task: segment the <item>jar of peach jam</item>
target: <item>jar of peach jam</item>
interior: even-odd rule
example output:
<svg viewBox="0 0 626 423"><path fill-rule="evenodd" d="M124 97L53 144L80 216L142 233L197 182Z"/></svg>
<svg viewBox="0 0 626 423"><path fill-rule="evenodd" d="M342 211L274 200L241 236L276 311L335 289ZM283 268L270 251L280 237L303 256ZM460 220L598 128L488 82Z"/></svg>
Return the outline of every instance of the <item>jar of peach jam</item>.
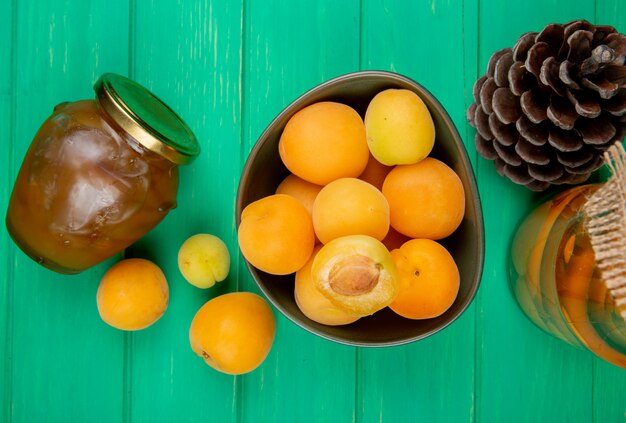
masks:
<svg viewBox="0 0 626 423"><path fill-rule="evenodd" d="M104 74L95 84L96 99L59 104L37 132L24 159L13 189L6 218L7 228L15 243L30 257L48 268L61 273L78 273L122 251L157 225L176 204L178 184L178 166L191 162L199 153L199 146L193 133L180 117L147 89L127 78L114 74Z"/></svg>

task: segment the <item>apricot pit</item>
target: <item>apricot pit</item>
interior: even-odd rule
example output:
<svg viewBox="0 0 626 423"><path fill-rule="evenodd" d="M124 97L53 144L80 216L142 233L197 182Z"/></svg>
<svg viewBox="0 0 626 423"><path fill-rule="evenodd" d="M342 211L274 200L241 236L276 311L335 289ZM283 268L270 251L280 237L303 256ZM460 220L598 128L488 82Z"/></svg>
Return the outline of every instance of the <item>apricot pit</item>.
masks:
<svg viewBox="0 0 626 423"><path fill-rule="evenodd" d="M363 316L372 314L390 304L396 297L399 287L399 275L394 262L389 252L381 242L371 236L363 235L351 235L334 239L322 247L313 260L311 272L314 283L318 290L337 306L349 312Z"/></svg>
<svg viewBox="0 0 626 423"><path fill-rule="evenodd" d="M316 322L331 326L343 325L351 323L359 319L360 316L346 311L336 306L316 288L311 276L311 269L314 258L321 247L319 245L314 251L311 258L304 267L296 272L295 279L294 297L297 305L304 315Z"/></svg>

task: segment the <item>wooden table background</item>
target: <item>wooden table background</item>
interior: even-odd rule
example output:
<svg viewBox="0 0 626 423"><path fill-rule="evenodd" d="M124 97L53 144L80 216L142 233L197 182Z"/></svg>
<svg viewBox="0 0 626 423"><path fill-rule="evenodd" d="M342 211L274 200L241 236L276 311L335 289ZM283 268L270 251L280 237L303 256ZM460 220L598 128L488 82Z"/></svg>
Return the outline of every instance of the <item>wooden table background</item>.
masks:
<svg viewBox="0 0 626 423"><path fill-rule="evenodd" d="M95 299L98 280L117 257L78 276L60 276L36 265L15 247L4 228L0 232L0 421L5 422L331 422L626 422L626 372L540 332L522 315L510 293L507 278L507 248L516 224L540 197L497 176L492 164L476 156L472 129L465 121L465 111L471 100L471 88L495 50L512 45L523 32L540 30L545 24L582 18L626 31L626 4L621 0L535 0L508 2L497 0L325 0L163 1L123 0L55 1L1 0L0 11L0 208L4 211L24 153L38 127L58 102L93 97L92 84L100 74L110 71L128 75L153 90L183 116L199 137L204 152L192 165L182 169L178 208L125 255L150 258L162 267L170 283L170 306L162 319L146 330L129 334L110 328L99 319ZM248 152L271 119L294 98L324 80L360 69L390 70L406 75L427 87L447 108L464 139L476 173L484 211L487 247L482 285L470 309L450 327L428 339L404 347L365 349L333 344L300 329L277 312L277 339L265 363L251 374L235 377L216 373L191 352L188 341L188 326L197 309L207 300L226 291L245 290L258 292L239 255L234 224L234 203L240 172ZM204 291L187 284L177 271L176 252L185 238L200 231L216 234L227 242L233 259L229 278L216 288Z"/></svg>

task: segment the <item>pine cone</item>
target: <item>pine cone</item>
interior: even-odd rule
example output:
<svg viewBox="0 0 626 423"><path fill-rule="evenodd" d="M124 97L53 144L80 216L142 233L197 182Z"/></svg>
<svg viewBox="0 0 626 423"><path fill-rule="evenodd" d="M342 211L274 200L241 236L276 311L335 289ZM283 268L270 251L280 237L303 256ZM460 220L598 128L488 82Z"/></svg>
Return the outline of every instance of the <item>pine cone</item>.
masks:
<svg viewBox="0 0 626 423"><path fill-rule="evenodd" d="M609 26L594 26L583 19L565 24L549 24L540 33L530 32L520 37L513 48L506 48L494 53L490 59L486 73L476 81L473 91L474 102L467 111L469 123L477 129L475 140L477 152L485 158L494 161L498 173L535 191L543 191L553 184L577 184L586 181L592 173L602 165L602 153L616 141L621 141L626 134L626 37Z"/></svg>

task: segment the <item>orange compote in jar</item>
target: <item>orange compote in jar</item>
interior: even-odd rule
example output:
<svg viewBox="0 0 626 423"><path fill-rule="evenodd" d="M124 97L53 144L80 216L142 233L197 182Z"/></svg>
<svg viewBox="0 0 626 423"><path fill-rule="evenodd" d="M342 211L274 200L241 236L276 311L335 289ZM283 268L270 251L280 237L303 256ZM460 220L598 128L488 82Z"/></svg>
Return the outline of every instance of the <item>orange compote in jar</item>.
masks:
<svg viewBox="0 0 626 423"><path fill-rule="evenodd" d="M106 73L95 85L97 99L59 104L38 131L25 157L14 186L6 218L8 231L18 246L33 259L50 269L63 273L77 273L103 261L131 245L159 223L176 204L178 184L178 165L190 162L200 151L191 131L174 112L146 89L126 78Z"/></svg>
<svg viewBox="0 0 626 423"><path fill-rule="evenodd" d="M599 188L601 184L590 184L572 188L557 195L532 211L520 225L512 242L510 273L512 288L520 306L528 317L539 327L545 331L573 345L585 347L603 359L626 369L626 324L604 282L596 265L594 252L586 228L582 208L589 197Z"/></svg>

